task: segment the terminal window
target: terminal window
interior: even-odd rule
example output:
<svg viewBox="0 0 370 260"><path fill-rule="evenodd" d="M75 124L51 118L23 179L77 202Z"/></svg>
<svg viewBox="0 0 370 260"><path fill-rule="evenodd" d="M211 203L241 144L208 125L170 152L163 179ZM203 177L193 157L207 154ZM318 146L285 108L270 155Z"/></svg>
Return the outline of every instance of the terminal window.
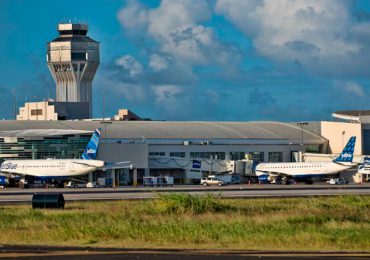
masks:
<svg viewBox="0 0 370 260"><path fill-rule="evenodd" d="M364 129L362 134L363 150L363 154L369 155L370 153L370 129Z"/></svg>
<svg viewBox="0 0 370 260"><path fill-rule="evenodd" d="M283 153L281 152L269 152L269 162L282 162L283 160Z"/></svg>
<svg viewBox="0 0 370 260"><path fill-rule="evenodd" d="M248 159L259 162L264 162L264 152L249 152L248 155Z"/></svg>
<svg viewBox="0 0 370 260"><path fill-rule="evenodd" d="M185 157L185 152L170 152L170 157Z"/></svg>
<svg viewBox="0 0 370 260"><path fill-rule="evenodd" d="M35 109L31 110L31 115L33 116L42 115L43 113L42 114L42 109Z"/></svg>
<svg viewBox="0 0 370 260"><path fill-rule="evenodd" d="M241 160L246 158L245 156L245 152L231 152L230 155L231 155L231 159L234 160Z"/></svg>
<svg viewBox="0 0 370 260"><path fill-rule="evenodd" d="M190 157L193 158L199 158L212 159L216 159L216 158L220 160L224 160L225 158L225 152L190 152Z"/></svg>
<svg viewBox="0 0 370 260"><path fill-rule="evenodd" d="M149 156L165 156L165 152L149 152Z"/></svg>

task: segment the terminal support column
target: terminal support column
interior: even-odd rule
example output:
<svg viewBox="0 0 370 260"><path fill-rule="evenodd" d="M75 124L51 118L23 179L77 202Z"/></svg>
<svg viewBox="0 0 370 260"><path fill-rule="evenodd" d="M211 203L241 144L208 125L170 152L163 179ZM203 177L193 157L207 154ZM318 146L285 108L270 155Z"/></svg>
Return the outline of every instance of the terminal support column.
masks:
<svg viewBox="0 0 370 260"><path fill-rule="evenodd" d="M136 187L137 187L137 168L135 168L137 167L133 168L133 186Z"/></svg>
<svg viewBox="0 0 370 260"><path fill-rule="evenodd" d="M114 188L116 186L116 182L115 169L112 169L111 171L112 185Z"/></svg>
<svg viewBox="0 0 370 260"><path fill-rule="evenodd" d="M88 174L88 182L91 183L93 182L93 173L92 172Z"/></svg>

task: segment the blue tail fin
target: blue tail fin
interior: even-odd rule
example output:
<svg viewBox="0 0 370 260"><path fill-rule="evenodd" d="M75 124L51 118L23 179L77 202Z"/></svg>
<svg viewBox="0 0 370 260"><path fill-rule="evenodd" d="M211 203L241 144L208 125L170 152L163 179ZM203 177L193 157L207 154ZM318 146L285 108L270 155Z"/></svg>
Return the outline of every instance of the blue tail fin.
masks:
<svg viewBox="0 0 370 260"><path fill-rule="evenodd" d="M82 154L82 158L86 160L92 160L96 159L97 155L98 148L101 135L100 129L96 129L85 149L84 153Z"/></svg>
<svg viewBox="0 0 370 260"><path fill-rule="evenodd" d="M258 161L253 161L252 166L252 173L255 173L256 168L259 163Z"/></svg>
<svg viewBox="0 0 370 260"><path fill-rule="evenodd" d="M347 144L340 155L340 156L335 159L334 162L342 163L343 162L352 162L353 158L354 150L355 149L356 137L354 136L350 138Z"/></svg>

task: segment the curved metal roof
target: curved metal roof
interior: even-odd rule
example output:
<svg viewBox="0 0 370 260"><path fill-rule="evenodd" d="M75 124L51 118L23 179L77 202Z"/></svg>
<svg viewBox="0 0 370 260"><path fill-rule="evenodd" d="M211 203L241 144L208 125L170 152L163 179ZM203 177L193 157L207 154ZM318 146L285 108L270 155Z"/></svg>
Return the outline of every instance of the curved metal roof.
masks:
<svg viewBox="0 0 370 260"><path fill-rule="evenodd" d="M0 130L0 138L9 137L41 137L58 136L67 135L86 134L90 134L94 131L69 130L71 129L65 130L67 129L29 129L1 131L1 128Z"/></svg>
<svg viewBox="0 0 370 260"><path fill-rule="evenodd" d="M301 140L302 130L300 126L293 124L269 121L247 122L211 122L189 121L110 121L111 123L106 126L107 131L106 134L108 138L115 139L186 139L202 139L206 140L217 139L235 139L272 140L293 140L297 142ZM105 125L98 121L0 121L0 131L4 131L34 129L80 130L91 131L97 128L103 128L103 137L105 137L104 129ZM324 137L304 129L303 133L304 143L319 144L326 142Z"/></svg>

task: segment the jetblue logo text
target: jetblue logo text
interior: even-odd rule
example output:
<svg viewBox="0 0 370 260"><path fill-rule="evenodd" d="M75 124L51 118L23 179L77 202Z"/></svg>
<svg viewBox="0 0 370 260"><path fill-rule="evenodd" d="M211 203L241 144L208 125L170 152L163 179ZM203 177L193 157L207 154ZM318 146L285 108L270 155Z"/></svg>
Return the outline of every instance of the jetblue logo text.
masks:
<svg viewBox="0 0 370 260"><path fill-rule="evenodd" d="M17 164L15 164L8 162L10 163L4 163L1 165L1 169L6 170L13 170L17 168Z"/></svg>

